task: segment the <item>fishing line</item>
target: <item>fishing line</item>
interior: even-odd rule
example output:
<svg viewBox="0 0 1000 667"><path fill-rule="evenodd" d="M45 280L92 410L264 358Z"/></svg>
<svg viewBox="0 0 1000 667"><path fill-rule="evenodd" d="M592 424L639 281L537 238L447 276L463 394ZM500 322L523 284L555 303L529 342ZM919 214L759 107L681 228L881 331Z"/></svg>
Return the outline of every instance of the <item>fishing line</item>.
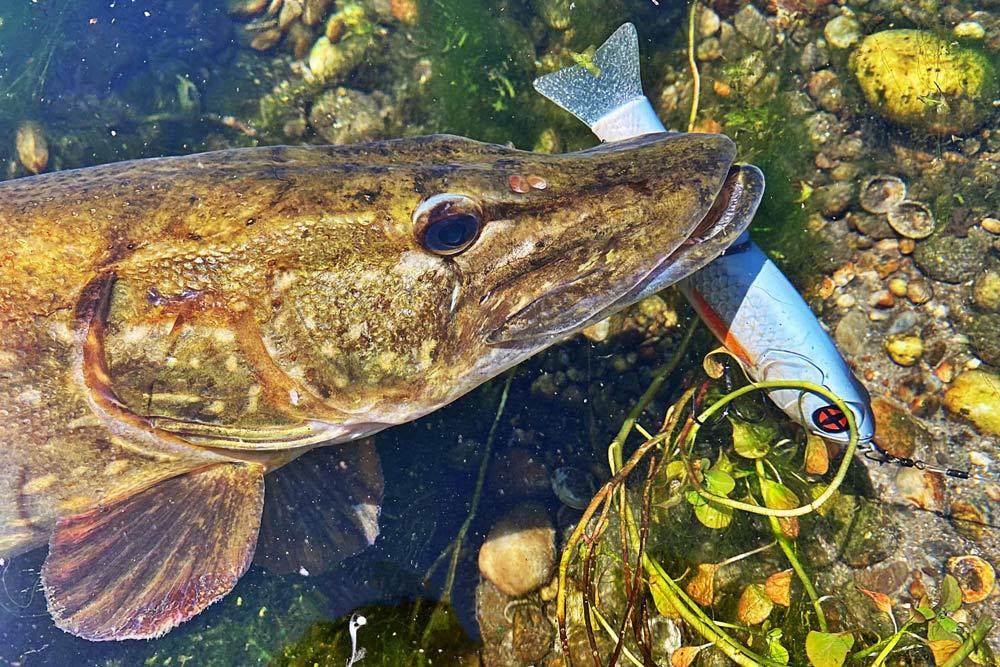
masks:
<svg viewBox="0 0 1000 667"><path fill-rule="evenodd" d="M872 441L859 448L859 452L864 454L865 458L880 465L887 464L892 464L902 468L913 468L956 479L965 480L973 480L992 483L1000 483L1000 477L978 474L970 471L937 465L918 459L896 456L879 447L876 442Z"/></svg>

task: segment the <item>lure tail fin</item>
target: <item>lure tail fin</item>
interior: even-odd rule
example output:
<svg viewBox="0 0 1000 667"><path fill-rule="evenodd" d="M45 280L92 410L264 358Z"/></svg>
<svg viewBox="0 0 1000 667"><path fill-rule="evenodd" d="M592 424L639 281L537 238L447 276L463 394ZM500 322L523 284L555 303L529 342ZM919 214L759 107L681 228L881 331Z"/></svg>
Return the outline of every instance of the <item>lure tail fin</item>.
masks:
<svg viewBox="0 0 1000 667"><path fill-rule="evenodd" d="M638 36L634 24L626 23L616 30L595 53L589 66L575 65L537 78L533 84L536 91L581 120L603 141L616 141L644 134L666 131L642 91L639 65Z"/></svg>

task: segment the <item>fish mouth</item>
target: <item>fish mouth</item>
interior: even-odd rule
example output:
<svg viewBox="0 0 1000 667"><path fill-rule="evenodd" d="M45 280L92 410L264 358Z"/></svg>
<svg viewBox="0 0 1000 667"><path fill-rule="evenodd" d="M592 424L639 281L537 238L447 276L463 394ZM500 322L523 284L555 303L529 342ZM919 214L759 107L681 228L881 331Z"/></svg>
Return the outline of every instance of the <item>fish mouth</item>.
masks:
<svg viewBox="0 0 1000 667"><path fill-rule="evenodd" d="M765 178L759 169L751 165L733 165L711 207L699 223L688 233L683 241L630 286L616 295L610 291L604 299L580 299L581 295L608 291L607 276L603 270L596 269L576 277L535 300L511 315L487 336L486 343L498 347L529 347L542 342L547 344L568 336L688 276L721 255L749 226L763 195ZM584 301L589 304L586 311L579 306Z"/></svg>

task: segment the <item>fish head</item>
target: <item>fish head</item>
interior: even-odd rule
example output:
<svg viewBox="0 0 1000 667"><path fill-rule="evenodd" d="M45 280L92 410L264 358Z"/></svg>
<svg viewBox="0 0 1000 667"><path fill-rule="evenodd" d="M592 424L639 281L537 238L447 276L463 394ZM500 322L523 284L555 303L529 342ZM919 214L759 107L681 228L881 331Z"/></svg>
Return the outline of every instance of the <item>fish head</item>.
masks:
<svg viewBox="0 0 1000 667"><path fill-rule="evenodd" d="M534 353L680 279L720 254L749 224L764 186L755 168L734 166L735 146L726 136L660 133L567 154L547 155L494 147L492 155L470 156L455 168L420 180L418 196L403 199L404 205L393 209L400 244L399 260L384 281L385 290L406 291L408 276L422 274L421 285L433 284L435 306L424 311L423 317L430 318L421 384L422 395L437 405L452 399Z"/></svg>
<svg viewBox="0 0 1000 667"><path fill-rule="evenodd" d="M409 138L354 146L280 148L196 157L198 169L178 170L170 160L154 168L168 170L170 191L184 200L161 200L165 229L113 266L115 276L101 342L108 367L100 372L118 402L192 441L245 448L251 440L284 446L359 437L431 412L542 349L693 272L722 252L750 222L764 184L754 168L733 165L735 145L723 135L660 133L566 154L539 154L447 136Z"/></svg>

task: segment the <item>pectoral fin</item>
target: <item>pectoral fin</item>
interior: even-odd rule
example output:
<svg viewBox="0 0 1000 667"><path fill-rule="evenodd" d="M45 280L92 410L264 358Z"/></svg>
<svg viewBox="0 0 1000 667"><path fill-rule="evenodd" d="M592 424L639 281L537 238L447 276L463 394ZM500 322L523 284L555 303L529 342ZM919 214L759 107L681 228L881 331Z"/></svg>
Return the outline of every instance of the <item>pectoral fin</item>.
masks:
<svg viewBox="0 0 1000 667"><path fill-rule="evenodd" d="M315 574L327 571L341 561L358 553L372 544L379 533L378 520L383 490L383 479L378 455L371 439L311 451L269 475L266 480L267 495L260 540L255 560L274 572L281 573L297 572Z"/></svg>
<svg viewBox="0 0 1000 667"><path fill-rule="evenodd" d="M42 581L51 614L61 629L93 641L157 637L192 617L230 591L249 566L257 540L264 495L263 471L257 466L225 463L215 464L158 483L142 491L111 500L91 510L61 519L51 537L49 554L42 571Z"/></svg>

